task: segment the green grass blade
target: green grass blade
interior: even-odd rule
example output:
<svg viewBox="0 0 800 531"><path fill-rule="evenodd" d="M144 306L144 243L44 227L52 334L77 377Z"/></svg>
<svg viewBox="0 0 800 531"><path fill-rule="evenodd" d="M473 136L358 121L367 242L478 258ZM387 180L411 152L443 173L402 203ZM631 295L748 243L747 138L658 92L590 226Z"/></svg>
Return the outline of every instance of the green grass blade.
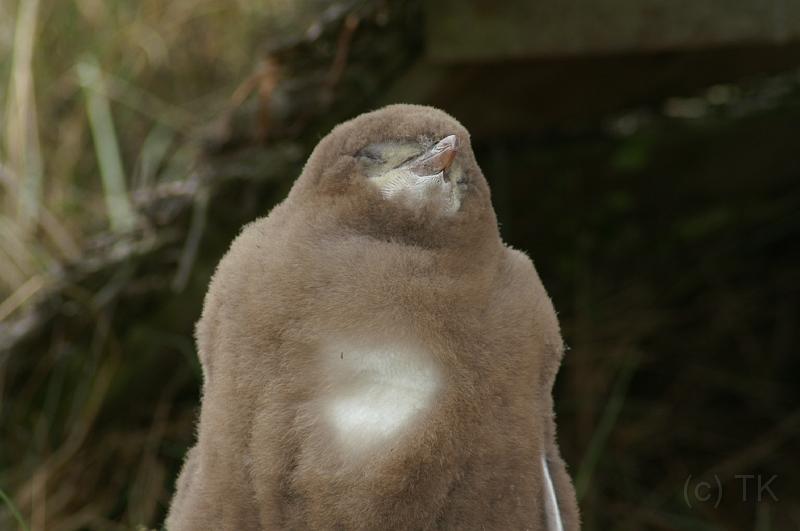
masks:
<svg viewBox="0 0 800 531"><path fill-rule="evenodd" d="M630 356L624 360L612 390L610 398L604 410L599 423L594 433L576 474L575 485L576 494L579 501L583 498L591 481L592 475L605 447L625 402L631 378L639 363L638 356Z"/></svg>
<svg viewBox="0 0 800 531"><path fill-rule="evenodd" d="M0 491L0 498L6 506L10 512L16 520L20 528L24 531L29 531L29 528L25 522L22 516L17 509L13 502L6 494L1 488Z"/></svg>
<svg viewBox="0 0 800 531"><path fill-rule="evenodd" d="M125 177L113 121L110 105L105 93L102 73L95 59L91 57L77 65L77 73L85 94L87 111L104 189L105 201L112 230L116 232L125 232L133 229L135 222L135 215L128 196L125 181Z"/></svg>
<svg viewBox="0 0 800 531"><path fill-rule="evenodd" d="M32 0L27 2L20 2L14 32L14 40L8 91L4 146L9 166L17 180L15 188L19 226L23 233L31 232L37 223L39 204L42 195L43 163L37 123L37 111L34 93L34 79L33 66L39 6L39 0Z"/></svg>

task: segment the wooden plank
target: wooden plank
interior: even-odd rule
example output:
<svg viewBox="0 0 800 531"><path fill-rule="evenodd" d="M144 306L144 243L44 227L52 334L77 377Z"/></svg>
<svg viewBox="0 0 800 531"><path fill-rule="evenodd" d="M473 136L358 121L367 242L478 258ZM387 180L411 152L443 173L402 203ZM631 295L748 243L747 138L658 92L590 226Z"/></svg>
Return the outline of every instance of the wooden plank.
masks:
<svg viewBox="0 0 800 531"><path fill-rule="evenodd" d="M521 58L557 57L594 54L652 52L761 44L783 44L800 41L800 0L601 0L438 0L426 4L427 56L434 61L454 62L485 61Z"/></svg>

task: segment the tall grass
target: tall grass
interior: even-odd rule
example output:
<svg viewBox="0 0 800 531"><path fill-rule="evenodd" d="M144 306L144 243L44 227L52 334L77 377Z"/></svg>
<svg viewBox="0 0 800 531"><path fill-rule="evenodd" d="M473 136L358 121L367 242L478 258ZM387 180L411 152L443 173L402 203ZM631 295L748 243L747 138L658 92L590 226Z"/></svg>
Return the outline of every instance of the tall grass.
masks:
<svg viewBox="0 0 800 531"><path fill-rule="evenodd" d="M0 157L0 302L13 294L32 277L45 274L57 264L77 258L88 237L107 229L125 231L134 228L136 216L132 195L141 187L157 185L161 179L180 179L187 173L187 148L198 128L220 114L235 86L258 60L251 53L294 19L302 2L239 0L225 3L209 0L195 2L125 1L116 2L33 0L11 0L0 6L0 112L3 120ZM13 300L25 299L25 290Z"/></svg>

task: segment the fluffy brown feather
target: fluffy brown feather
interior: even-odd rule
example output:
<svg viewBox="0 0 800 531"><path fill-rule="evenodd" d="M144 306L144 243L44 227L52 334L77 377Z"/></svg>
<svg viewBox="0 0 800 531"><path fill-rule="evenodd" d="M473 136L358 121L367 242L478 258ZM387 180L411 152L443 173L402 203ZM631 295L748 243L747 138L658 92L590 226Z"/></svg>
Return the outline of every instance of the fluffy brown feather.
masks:
<svg viewBox="0 0 800 531"><path fill-rule="evenodd" d="M211 283L196 333L204 380L197 444L187 455L167 521L169 530L318 529L546 529L542 455L547 457L565 530L579 528L576 499L556 444L551 388L564 350L554 309L528 256L501 243L488 187L470 148L468 132L447 113L427 107L396 104L341 124L318 144L286 200L266 216L246 226L221 262ZM434 367L439 379L432 402L391 435L365 445L340 443L326 412L342 378L339 370L353 354L348 347L370 349L377 345L410 345L422 363ZM365 179L354 155L370 143L422 137L439 138L455 133L460 145L456 161L468 179L459 212L443 216L433 202L418 209L384 199Z"/></svg>

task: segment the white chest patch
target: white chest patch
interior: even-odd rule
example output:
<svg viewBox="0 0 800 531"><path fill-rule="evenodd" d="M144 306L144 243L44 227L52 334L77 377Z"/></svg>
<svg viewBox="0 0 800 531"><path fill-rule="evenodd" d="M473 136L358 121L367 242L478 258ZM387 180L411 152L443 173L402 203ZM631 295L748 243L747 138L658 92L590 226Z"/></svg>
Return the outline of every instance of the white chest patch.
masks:
<svg viewBox="0 0 800 531"><path fill-rule="evenodd" d="M324 415L337 434L340 442L354 449L398 435L409 425L412 419L431 405L439 382L438 373L429 353L404 345L383 345L377 346L363 346L341 345L337 348L326 350L326 372L329 384L329 393L324 403Z"/></svg>

